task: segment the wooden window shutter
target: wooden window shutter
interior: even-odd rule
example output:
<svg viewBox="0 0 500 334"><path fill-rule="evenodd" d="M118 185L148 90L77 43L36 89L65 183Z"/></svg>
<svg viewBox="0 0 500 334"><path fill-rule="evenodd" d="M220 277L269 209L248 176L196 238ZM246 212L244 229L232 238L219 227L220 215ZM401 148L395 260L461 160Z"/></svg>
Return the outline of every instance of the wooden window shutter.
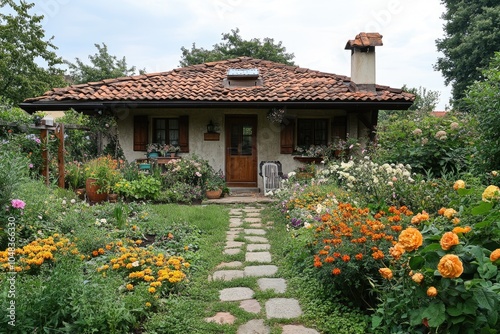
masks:
<svg viewBox="0 0 500 334"><path fill-rule="evenodd" d="M331 128L332 128L332 138L336 138L344 140L348 139L347 138L347 117L343 116L339 117L334 117Z"/></svg>
<svg viewBox="0 0 500 334"><path fill-rule="evenodd" d="M189 151L189 120L188 116L180 116L179 119L179 141L180 151L183 152L188 153Z"/></svg>
<svg viewBox="0 0 500 334"><path fill-rule="evenodd" d="M133 134L134 132L133 147L133 151L146 151L148 142L148 116L134 116L134 127Z"/></svg>
<svg viewBox="0 0 500 334"><path fill-rule="evenodd" d="M295 125L295 121L293 120L285 120L285 124L282 125L281 132L281 136L280 140L281 146L280 153L283 154L289 154L293 153L294 147L294 139Z"/></svg>

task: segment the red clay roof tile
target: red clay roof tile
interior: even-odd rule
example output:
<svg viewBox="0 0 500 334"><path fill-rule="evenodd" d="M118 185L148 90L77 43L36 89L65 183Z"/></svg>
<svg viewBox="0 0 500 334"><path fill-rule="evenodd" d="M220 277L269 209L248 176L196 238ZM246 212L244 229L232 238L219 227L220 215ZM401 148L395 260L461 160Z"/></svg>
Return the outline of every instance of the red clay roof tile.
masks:
<svg viewBox="0 0 500 334"><path fill-rule="evenodd" d="M358 91L355 84L351 82L349 77L333 74L246 57L213 62L175 69L169 72L153 73L131 77L126 77L70 86L63 88L55 88L41 96L27 99L25 103L63 101L76 101L83 102L90 100L106 101L129 100L152 100L165 102L172 101L218 101L231 102L246 101L250 102L297 101L319 101L328 102L341 101L347 99L355 101L395 101L410 102L414 100L414 96L399 89L376 85L376 93ZM228 68L258 68L263 86L237 87L225 88L222 81L226 77ZM368 34L364 35L360 34L356 38L353 43L363 43L377 43L379 37Z"/></svg>

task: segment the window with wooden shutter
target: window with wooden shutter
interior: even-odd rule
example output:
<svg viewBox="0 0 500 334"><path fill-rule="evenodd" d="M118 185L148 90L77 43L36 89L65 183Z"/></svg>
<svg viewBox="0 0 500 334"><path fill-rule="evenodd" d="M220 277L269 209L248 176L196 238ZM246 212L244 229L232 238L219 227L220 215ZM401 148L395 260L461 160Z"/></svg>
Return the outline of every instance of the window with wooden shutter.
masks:
<svg viewBox="0 0 500 334"><path fill-rule="evenodd" d="M186 153L190 152L189 151L189 117L187 116L180 116L179 119L179 141L180 151Z"/></svg>
<svg viewBox="0 0 500 334"><path fill-rule="evenodd" d="M133 151L146 151L148 142L148 116L134 116L134 130Z"/></svg>
<svg viewBox="0 0 500 334"><path fill-rule="evenodd" d="M283 154L289 154L293 153L294 147L294 138L295 124L294 120L285 120L285 124L282 125L281 131L280 142L281 146L280 153Z"/></svg>

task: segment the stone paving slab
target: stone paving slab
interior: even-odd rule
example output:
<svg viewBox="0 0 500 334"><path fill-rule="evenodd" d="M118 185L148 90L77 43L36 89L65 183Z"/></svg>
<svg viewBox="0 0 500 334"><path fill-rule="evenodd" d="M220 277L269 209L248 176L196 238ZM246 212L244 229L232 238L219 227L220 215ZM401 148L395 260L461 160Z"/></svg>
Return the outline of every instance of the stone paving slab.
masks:
<svg viewBox="0 0 500 334"><path fill-rule="evenodd" d="M271 248L270 245L271 244L247 244L247 252L252 252L257 251L268 250Z"/></svg>
<svg viewBox="0 0 500 334"><path fill-rule="evenodd" d="M216 280L231 281L231 280L244 277L244 271L242 270L218 270L220 271L215 271L212 276L212 280Z"/></svg>
<svg viewBox="0 0 500 334"><path fill-rule="evenodd" d="M226 248L223 252L223 254L228 255L235 255L240 253L241 252L241 248Z"/></svg>
<svg viewBox="0 0 500 334"><path fill-rule="evenodd" d="M281 278L261 278L257 280L257 283L259 287L259 289L263 291L268 290L272 290L277 293L285 293L287 285L285 279Z"/></svg>
<svg viewBox="0 0 500 334"><path fill-rule="evenodd" d="M216 267L217 269L222 268L233 268L242 266L242 262L238 261L234 261L230 262L223 262L221 263Z"/></svg>
<svg viewBox="0 0 500 334"><path fill-rule="evenodd" d="M250 299L248 300L244 300L240 302L240 308L246 311L247 312L256 314L261 312L261 306L259 302L255 299Z"/></svg>
<svg viewBox="0 0 500 334"><path fill-rule="evenodd" d="M265 235L266 233L267 232L263 229L245 229L243 230L246 235Z"/></svg>
<svg viewBox="0 0 500 334"><path fill-rule="evenodd" d="M245 239L250 242L255 243L267 243L269 242L267 238L263 237L255 236L245 236Z"/></svg>
<svg viewBox="0 0 500 334"><path fill-rule="evenodd" d="M214 322L220 324L233 324L236 318L230 313L226 312L218 312L215 316L203 319L207 322Z"/></svg>
<svg viewBox="0 0 500 334"><path fill-rule="evenodd" d="M233 222L229 224L229 227L239 227L243 225L243 222Z"/></svg>
<svg viewBox="0 0 500 334"><path fill-rule="evenodd" d="M260 212L249 212L245 215L248 217L258 217L260 216Z"/></svg>
<svg viewBox="0 0 500 334"><path fill-rule="evenodd" d="M220 300L223 301L239 301L253 298L254 294L253 290L247 287L236 287L234 288L227 288L219 291L220 295Z"/></svg>
<svg viewBox="0 0 500 334"><path fill-rule="evenodd" d="M278 267L274 265L258 265L256 266L248 266L244 268L244 273L245 277L262 277L271 276L275 275L278 269Z"/></svg>
<svg viewBox="0 0 500 334"><path fill-rule="evenodd" d="M270 332L270 328L264 324L264 320L260 319L258 320L251 320L245 324L240 326L238 329L237 334L269 334Z"/></svg>
<svg viewBox="0 0 500 334"><path fill-rule="evenodd" d="M289 319L296 318L302 315L302 311L298 302L296 299L286 298L272 298L267 301L265 305L265 309L268 320L272 318Z"/></svg>
<svg viewBox="0 0 500 334"><path fill-rule="evenodd" d="M263 210L262 208L250 207L246 207L242 210L247 213L252 212L259 212Z"/></svg>
<svg viewBox="0 0 500 334"><path fill-rule="evenodd" d="M263 226L263 224L261 223L253 223L249 225L251 228L262 228Z"/></svg>
<svg viewBox="0 0 500 334"><path fill-rule="evenodd" d="M249 217L250 218L246 218L245 217L244 222L251 223L261 223L262 221L262 219L261 218Z"/></svg>
<svg viewBox="0 0 500 334"><path fill-rule="evenodd" d="M301 325L284 325L283 328L282 334L320 334L319 332L313 329L307 328Z"/></svg>
<svg viewBox="0 0 500 334"><path fill-rule="evenodd" d="M245 255L245 261L248 262L271 263L271 256L270 252L247 252Z"/></svg>
<svg viewBox="0 0 500 334"><path fill-rule="evenodd" d="M225 248L226 247L227 248L235 248L240 247L244 245L244 242L232 241L228 241L227 240Z"/></svg>
<svg viewBox="0 0 500 334"><path fill-rule="evenodd" d="M238 223L242 222L242 219L238 217L231 217L229 220L230 223Z"/></svg>
<svg viewBox="0 0 500 334"><path fill-rule="evenodd" d="M240 215L242 214L242 210L240 209L230 209L229 214L230 215Z"/></svg>

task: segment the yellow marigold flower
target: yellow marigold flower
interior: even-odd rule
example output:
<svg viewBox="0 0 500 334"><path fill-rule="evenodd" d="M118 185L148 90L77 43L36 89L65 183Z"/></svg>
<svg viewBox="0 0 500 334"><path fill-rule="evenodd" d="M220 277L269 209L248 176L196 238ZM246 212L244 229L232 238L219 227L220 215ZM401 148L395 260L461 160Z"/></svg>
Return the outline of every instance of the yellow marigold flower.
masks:
<svg viewBox="0 0 500 334"><path fill-rule="evenodd" d="M416 273L412 275L411 278L415 283L419 284L423 281L424 277L423 274L419 273Z"/></svg>
<svg viewBox="0 0 500 334"><path fill-rule="evenodd" d="M447 210L446 208L443 214L446 218L451 219L452 219L457 212L457 211L452 208L448 208Z"/></svg>
<svg viewBox="0 0 500 334"><path fill-rule="evenodd" d="M438 270L444 278L458 278L463 272L463 265L461 261L457 255L451 254L447 254L441 258L438 264Z"/></svg>
<svg viewBox="0 0 500 334"><path fill-rule="evenodd" d="M381 268L380 270L379 268L379 273L380 273L382 277L389 280L392 279L393 275L392 270L388 268Z"/></svg>
<svg viewBox="0 0 500 334"><path fill-rule="evenodd" d="M190 263L186 262L184 264L183 262L183 266L186 268L189 268L190 267Z"/></svg>
<svg viewBox="0 0 500 334"><path fill-rule="evenodd" d="M490 202L491 200L496 199L500 197L500 189L499 187L494 185L489 185L484 191L482 195L482 200L486 202Z"/></svg>
<svg viewBox="0 0 500 334"><path fill-rule="evenodd" d="M423 242L423 238L422 235L418 229L411 227L407 228L401 232L398 240L404 250L409 252L417 249L421 246Z"/></svg>
<svg viewBox="0 0 500 334"><path fill-rule="evenodd" d="M150 287L149 289L148 287L148 291L152 294L156 292L156 289L154 287Z"/></svg>
<svg viewBox="0 0 500 334"><path fill-rule="evenodd" d="M438 292L436 288L432 286L427 289L427 294L429 297L433 297L437 296Z"/></svg>
<svg viewBox="0 0 500 334"><path fill-rule="evenodd" d="M460 223L460 219L456 217L452 219L452 223L455 224L455 225Z"/></svg>
<svg viewBox="0 0 500 334"><path fill-rule="evenodd" d="M115 270L119 269L120 267L120 265L116 263L114 265L113 263L112 269Z"/></svg>
<svg viewBox="0 0 500 334"><path fill-rule="evenodd" d="M145 305L147 308L151 307L151 303L150 302L146 302Z"/></svg>
<svg viewBox="0 0 500 334"><path fill-rule="evenodd" d="M159 287L163 284L159 281L154 281L156 282L151 282L150 285L152 287L156 287L154 288Z"/></svg>
<svg viewBox="0 0 500 334"><path fill-rule="evenodd" d="M132 269L133 267L132 263L128 263L126 266L127 269Z"/></svg>
<svg viewBox="0 0 500 334"><path fill-rule="evenodd" d="M453 188L454 190L463 189L465 188L465 182L462 180L458 180L454 183Z"/></svg>
<svg viewBox="0 0 500 334"><path fill-rule="evenodd" d="M18 266L15 266L14 269L15 272L21 272L22 271L22 267Z"/></svg>
<svg viewBox="0 0 500 334"><path fill-rule="evenodd" d="M452 247L459 244L459 240L458 235L453 232L447 232L445 233L444 233L440 241L441 248L444 250L448 250Z"/></svg>
<svg viewBox="0 0 500 334"><path fill-rule="evenodd" d="M129 284L126 285L127 290L131 291L132 289L133 291L134 287L133 285L129 283Z"/></svg>
<svg viewBox="0 0 500 334"><path fill-rule="evenodd" d="M499 248L495 250L490 254L490 260L493 262L498 261L496 260L500 259L500 248Z"/></svg>

